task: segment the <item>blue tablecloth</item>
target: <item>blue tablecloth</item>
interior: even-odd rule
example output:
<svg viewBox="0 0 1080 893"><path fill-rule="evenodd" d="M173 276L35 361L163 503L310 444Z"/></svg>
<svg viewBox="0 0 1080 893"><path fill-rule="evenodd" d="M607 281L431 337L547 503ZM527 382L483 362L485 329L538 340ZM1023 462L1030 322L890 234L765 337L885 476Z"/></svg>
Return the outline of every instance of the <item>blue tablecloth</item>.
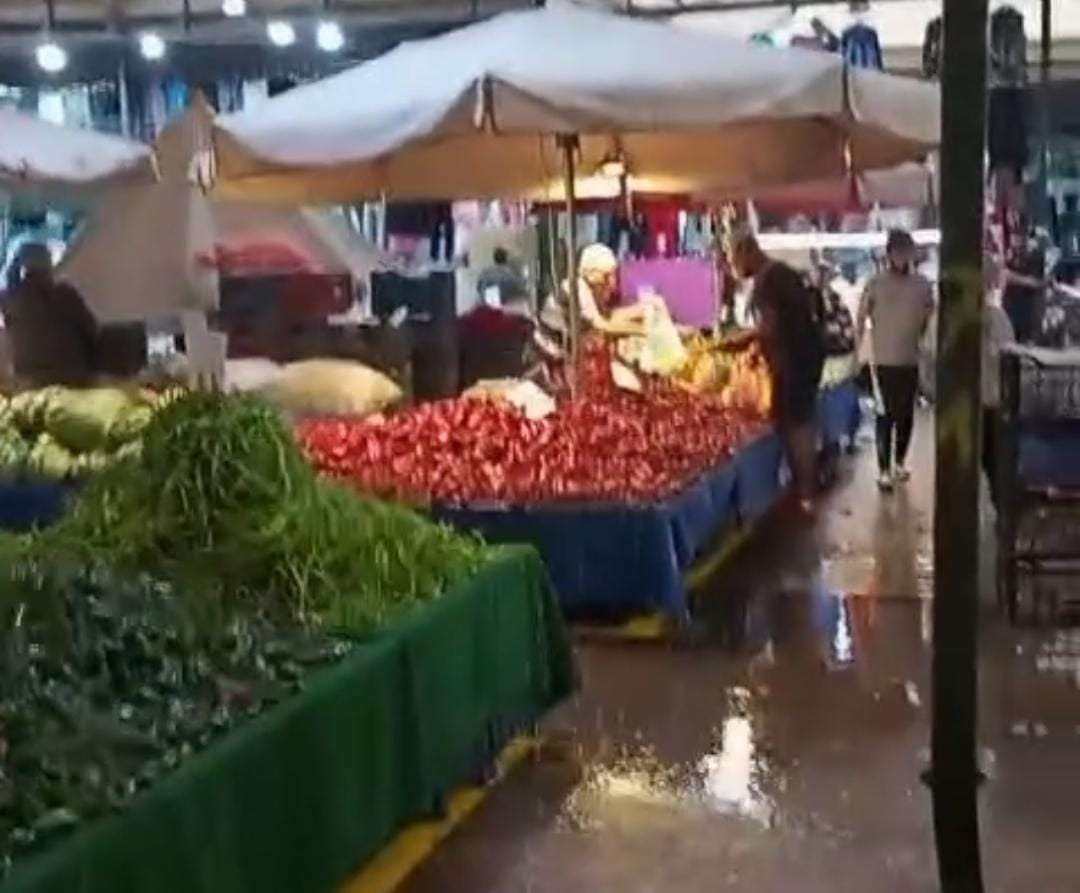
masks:
<svg viewBox="0 0 1080 893"><path fill-rule="evenodd" d="M833 448L851 442L857 434L861 424L861 412L858 389L853 381L847 381L824 390L819 401L819 426L823 448Z"/></svg>
<svg viewBox="0 0 1080 893"><path fill-rule="evenodd" d="M431 514L461 529L477 530L494 543L527 542L537 547L545 561L563 609L572 614L623 616L632 612L660 611L680 619L688 615L688 606L682 576L719 527L735 517L736 463L728 463L664 503L640 506L601 504L556 506L461 507L439 506Z"/></svg>
<svg viewBox="0 0 1080 893"><path fill-rule="evenodd" d="M634 507L611 505L476 507L437 507L432 514L459 528L480 531L491 543L528 542L536 546L544 558L564 610L573 613L624 615L636 612L661 611L678 619L687 616L688 608L684 574L726 524L750 525L774 507L783 489L783 451L778 437L770 431L745 446L728 463L708 474L677 496L661 504ZM855 436L859 426L858 392L852 381L824 390L820 401L819 420L823 444L836 445Z"/></svg>
<svg viewBox="0 0 1080 893"><path fill-rule="evenodd" d="M1019 474L1025 484L1038 487L1080 488L1080 422L1073 420L1063 420L1050 422L1027 423L1022 431L1019 442Z"/></svg>
<svg viewBox="0 0 1080 893"><path fill-rule="evenodd" d="M10 481L0 481L0 530L23 532L51 523L59 517L71 489L61 484L47 481Z"/></svg>

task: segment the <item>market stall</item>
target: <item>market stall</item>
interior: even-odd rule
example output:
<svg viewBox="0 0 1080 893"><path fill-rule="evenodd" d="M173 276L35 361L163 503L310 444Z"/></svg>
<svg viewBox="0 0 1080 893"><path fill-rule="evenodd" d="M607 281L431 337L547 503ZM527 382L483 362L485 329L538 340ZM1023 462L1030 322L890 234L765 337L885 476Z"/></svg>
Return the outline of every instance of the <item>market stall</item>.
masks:
<svg viewBox="0 0 1080 893"><path fill-rule="evenodd" d="M364 498L315 478L277 414L251 398L170 394L141 430L138 452L84 483L68 512L34 537L0 540L0 558L8 584L3 602L3 792L0 831L4 891L282 890L321 893L335 888L407 823L433 814L453 787L481 778L505 740L570 691L574 682L567 640L542 564L530 548L492 549L398 507Z"/></svg>

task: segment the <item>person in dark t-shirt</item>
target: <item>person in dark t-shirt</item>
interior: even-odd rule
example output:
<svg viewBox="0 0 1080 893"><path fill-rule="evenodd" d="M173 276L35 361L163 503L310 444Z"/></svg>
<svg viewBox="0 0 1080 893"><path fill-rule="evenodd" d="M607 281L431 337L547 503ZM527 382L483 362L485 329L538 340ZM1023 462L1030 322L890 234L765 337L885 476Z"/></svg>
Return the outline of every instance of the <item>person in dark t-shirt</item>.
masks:
<svg viewBox="0 0 1080 893"><path fill-rule="evenodd" d="M97 369L97 324L81 296L74 288L54 278L51 257L46 246L27 243L20 252L18 280L4 301L3 311L13 347L15 376L20 385L31 387L62 385L78 387L91 384Z"/></svg>
<svg viewBox="0 0 1080 893"><path fill-rule="evenodd" d="M1017 342L1024 344L1033 342L1038 336L1042 317L1045 286L1045 256L1043 251L1029 236L1027 226L1022 224L1012 236L1006 260L1005 281L1002 304L1011 322Z"/></svg>
<svg viewBox="0 0 1080 893"><path fill-rule="evenodd" d="M736 232L731 241L732 265L738 276L754 279L751 307L757 325L753 332L736 338L732 345L736 347L757 340L769 365L772 382L772 418L786 449L801 509L811 511L816 490L816 417L817 399L824 361L820 295L801 274L785 264L771 259L763 252L751 231L743 229Z"/></svg>

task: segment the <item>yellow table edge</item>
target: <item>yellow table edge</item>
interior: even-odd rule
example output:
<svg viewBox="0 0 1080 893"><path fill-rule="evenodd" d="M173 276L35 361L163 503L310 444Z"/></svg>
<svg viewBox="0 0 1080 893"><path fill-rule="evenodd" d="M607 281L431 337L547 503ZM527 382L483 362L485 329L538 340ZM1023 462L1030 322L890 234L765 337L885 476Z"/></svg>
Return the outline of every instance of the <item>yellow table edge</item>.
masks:
<svg viewBox="0 0 1080 893"><path fill-rule="evenodd" d="M542 744L542 739L522 736L512 739L500 754L496 762L496 777L488 784L459 789L450 798L445 817L436 820L417 822L405 828L356 874L340 887L336 893L390 893L406 881L410 875L434 853L440 844L480 806L496 784L507 776L528 757L537 751Z"/></svg>

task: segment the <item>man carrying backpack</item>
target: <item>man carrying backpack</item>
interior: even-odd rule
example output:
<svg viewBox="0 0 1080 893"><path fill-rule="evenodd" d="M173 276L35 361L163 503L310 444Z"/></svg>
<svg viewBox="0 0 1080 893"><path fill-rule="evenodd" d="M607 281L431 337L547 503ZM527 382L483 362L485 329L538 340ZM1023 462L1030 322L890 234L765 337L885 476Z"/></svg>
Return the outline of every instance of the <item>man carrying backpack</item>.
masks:
<svg viewBox="0 0 1080 893"><path fill-rule="evenodd" d="M888 234L886 248L886 267L868 282L862 298L856 323L856 337L860 342L868 319L871 324L872 361L871 373L874 378L877 409L876 433L880 489L889 492L897 481L904 483L910 476L905 463L914 428L914 416L919 380L919 346L934 309L933 289L930 282L915 270L916 247L910 234L902 230L893 230Z"/></svg>
<svg viewBox="0 0 1080 893"><path fill-rule="evenodd" d="M743 228L734 233L730 242L732 266L739 276L755 280L750 304L757 324L754 332L737 338L734 346L757 339L769 364L772 381L772 409L774 423L784 444L801 510L810 514L817 487L817 440L816 423L818 396L825 356L823 333L823 299L820 291L811 286L804 276L785 264L770 258L763 252L751 230Z"/></svg>

